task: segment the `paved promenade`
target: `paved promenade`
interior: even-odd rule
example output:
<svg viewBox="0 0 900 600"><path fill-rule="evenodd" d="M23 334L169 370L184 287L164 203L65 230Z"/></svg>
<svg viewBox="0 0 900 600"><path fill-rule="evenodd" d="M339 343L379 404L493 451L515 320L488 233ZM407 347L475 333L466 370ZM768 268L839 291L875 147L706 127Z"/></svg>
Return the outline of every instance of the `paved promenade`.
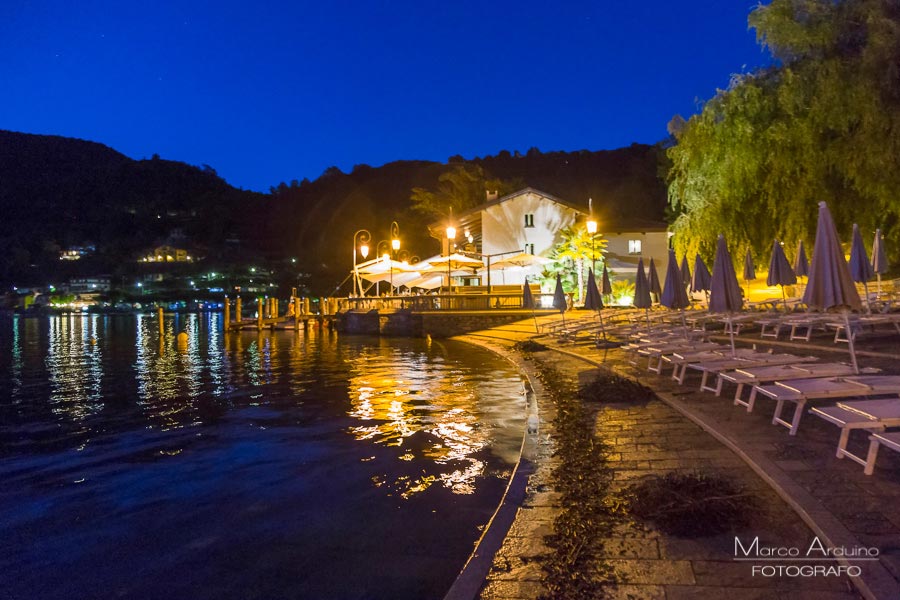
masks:
<svg viewBox="0 0 900 600"><path fill-rule="evenodd" d="M600 350L587 343L560 343L550 336L536 337L551 350L535 353L535 361L518 361L530 378L539 399L541 427L534 473L529 480L526 497L493 564L481 597L487 599L531 599L545 593L539 557L547 552L542 538L552 532L561 496L552 488L554 407L536 377L537 362L581 382L590 381L600 369L634 378L653 389L658 398L644 404L612 403L597 408L595 434L612 446L609 461L617 486L628 486L644 477L678 471L723 474L757 498L747 526L733 533L690 539L668 536L648 525L624 519L606 543L604 561L613 567L617 583L606 588L611 598L810 598L900 598L900 455L883 450L874 476L865 477L859 464L834 458L839 429L807 414L797 436L789 436L787 430L770 424L774 403L761 401L753 414L732 404L728 391L720 398L699 390L699 376L679 385L667 375L656 375L628 364L619 349ZM760 546L797 547L804 553L817 536L825 547L878 547L879 560L848 563L861 566L855 586L847 576L792 577L752 575L753 562L735 561L735 534L748 543L758 535ZM535 322L530 320L464 336L467 340L501 350L515 358L512 344L535 336ZM849 448L864 453L866 436L859 432ZM889 355L861 360L862 364L892 365ZM803 563L835 567L836 561ZM844 356L826 356L832 360L843 360Z"/></svg>

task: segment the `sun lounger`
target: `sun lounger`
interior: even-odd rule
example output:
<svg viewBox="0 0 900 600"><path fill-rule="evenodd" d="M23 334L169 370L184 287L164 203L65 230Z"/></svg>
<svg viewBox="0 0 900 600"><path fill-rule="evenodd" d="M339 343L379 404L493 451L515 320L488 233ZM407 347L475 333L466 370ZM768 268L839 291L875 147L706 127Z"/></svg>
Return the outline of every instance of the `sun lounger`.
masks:
<svg viewBox="0 0 900 600"><path fill-rule="evenodd" d="M686 340L682 340L677 342L669 342L661 344L651 344L638 350L638 354L648 358L648 363L647 370L661 375L664 363L672 354L683 351L687 345L693 350L701 352L711 352L725 348L722 344L717 344L713 342L704 342L698 343Z"/></svg>
<svg viewBox="0 0 900 600"><path fill-rule="evenodd" d="M700 371L702 375L700 390L713 392L716 396L720 395L722 386L724 382L718 375L724 372L736 369L745 369L749 368L803 363L818 360L813 357L804 357L788 354L755 353L717 361L698 363L690 363L685 366L689 369ZM714 386L707 385L710 375L716 375L716 382Z"/></svg>
<svg viewBox="0 0 900 600"><path fill-rule="evenodd" d="M750 396L754 398L759 394L776 400L776 407L772 422L789 428L791 436L796 434L806 403L811 400L845 398L900 394L900 376L852 376L809 379L804 379L788 382L776 382L770 385L755 385ZM782 419L781 415L785 402L790 402L796 404L794 418L789 422Z"/></svg>
<svg viewBox="0 0 900 600"><path fill-rule="evenodd" d="M804 361L797 364L774 365L751 368L743 368L733 371L719 374L719 379L724 383L735 383L737 387L733 404L747 407L747 412L752 412L755 397L751 392L751 398L747 401L742 400L742 393L745 386L770 383L777 381L788 381L800 379L808 379L820 377L851 376L855 374L852 366L844 363L818 363L814 357L804 357ZM871 374L878 373L879 369L865 368L860 373Z"/></svg>
<svg viewBox="0 0 900 600"><path fill-rule="evenodd" d="M753 349L739 348L732 352L731 346L720 346L715 349L703 350L693 346L690 350L677 352L661 357L659 374L662 372L662 361L673 366L672 378L682 384L686 375L687 368L689 364L710 362L734 359L739 357L748 358L763 354Z"/></svg>
<svg viewBox="0 0 900 600"><path fill-rule="evenodd" d="M875 433L870 436L870 444L865 465L864 474L870 475L874 472L874 467L880 445L900 453L900 432L885 432L883 433Z"/></svg>
<svg viewBox="0 0 900 600"><path fill-rule="evenodd" d="M869 457L863 458L853 454L847 448L850 432L855 429L862 429L870 431L882 431L886 428L900 426L900 398L882 399L840 403L834 406L811 408L810 413L820 417L842 428L836 454L839 459L846 457L866 467L866 474L871 474L871 469L869 465ZM872 468L874 465L874 456L871 456ZM877 444L874 452L877 453ZM870 455L872 449L870 443Z"/></svg>

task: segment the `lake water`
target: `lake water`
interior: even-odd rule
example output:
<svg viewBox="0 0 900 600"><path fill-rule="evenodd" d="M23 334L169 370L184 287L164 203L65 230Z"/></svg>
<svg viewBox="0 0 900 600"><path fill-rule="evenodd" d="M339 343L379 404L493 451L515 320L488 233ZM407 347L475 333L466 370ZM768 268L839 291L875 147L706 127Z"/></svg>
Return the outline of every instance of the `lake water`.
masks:
<svg viewBox="0 0 900 600"><path fill-rule="evenodd" d="M341 337L323 330L222 334L220 314L167 316L167 335L161 339L155 317L83 315L0 319L0 599L158 598L342 598L440 598L452 583L501 497L516 458L525 423L522 379L509 363L481 349L452 341ZM184 330L189 343L179 347L174 335Z"/></svg>

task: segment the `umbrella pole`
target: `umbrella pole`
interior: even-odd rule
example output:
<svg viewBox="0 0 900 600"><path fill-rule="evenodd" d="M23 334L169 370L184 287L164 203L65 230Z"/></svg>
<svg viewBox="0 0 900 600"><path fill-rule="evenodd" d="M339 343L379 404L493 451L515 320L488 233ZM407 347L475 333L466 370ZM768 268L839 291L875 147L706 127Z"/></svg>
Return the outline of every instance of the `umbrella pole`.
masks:
<svg viewBox="0 0 900 600"><path fill-rule="evenodd" d="M786 302L786 297L784 289L784 284L780 285L782 293L783 299L783 303L786 313L788 312L788 308Z"/></svg>
<svg viewBox="0 0 900 600"><path fill-rule="evenodd" d="M601 310L598 310L598 316L600 323L601 333L602 331L604 341L607 341L607 337L605 331L605 327L603 323L602 313Z"/></svg>
<svg viewBox="0 0 900 600"><path fill-rule="evenodd" d="M854 373L859 374L859 369L856 355L855 353L854 336L850 326L848 311L844 310L843 313L846 333L851 356L851 361Z"/></svg>
<svg viewBox="0 0 900 600"><path fill-rule="evenodd" d="M871 309L868 290L867 284L867 280L863 282L864 286L864 289L866 301L867 313L871 314Z"/></svg>
<svg viewBox="0 0 900 600"><path fill-rule="evenodd" d="M880 299L881 293L881 275L882 274L878 273L876 274L877 278L877 295L878 299Z"/></svg>
<svg viewBox="0 0 900 600"><path fill-rule="evenodd" d="M651 328L651 326L649 316L649 308L645 308L645 314L648 327L648 333L650 332Z"/></svg>
<svg viewBox="0 0 900 600"><path fill-rule="evenodd" d="M730 317L725 320L729 329L731 349L732 351L732 358L736 357L736 353L734 337L734 327L732 319Z"/></svg>

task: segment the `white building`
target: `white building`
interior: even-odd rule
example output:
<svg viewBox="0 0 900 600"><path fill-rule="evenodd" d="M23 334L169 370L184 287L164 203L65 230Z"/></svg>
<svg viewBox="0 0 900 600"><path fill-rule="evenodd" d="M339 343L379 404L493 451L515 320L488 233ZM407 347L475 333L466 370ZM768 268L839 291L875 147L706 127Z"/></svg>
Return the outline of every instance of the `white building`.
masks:
<svg viewBox="0 0 900 600"><path fill-rule="evenodd" d="M487 202L453 217L453 223L440 222L431 224L429 229L432 236L442 241L442 252L465 252L479 254L495 263L503 259L504 253L523 252L546 257L562 239L560 233L563 228L580 226L588 220L587 206L581 206L532 188L526 188L503 197L489 196ZM598 234L607 241L606 256L609 267L618 277L634 281L638 259L643 257L646 268L653 257L662 284L664 279L669 236L666 223L652 221L608 222L598 219ZM501 273L491 272L491 283L522 284L526 275L535 273L518 269L507 269ZM456 228L456 236L453 241L447 240L446 229L449 224ZM602 199L595 203L601 207Z"/></svg>

